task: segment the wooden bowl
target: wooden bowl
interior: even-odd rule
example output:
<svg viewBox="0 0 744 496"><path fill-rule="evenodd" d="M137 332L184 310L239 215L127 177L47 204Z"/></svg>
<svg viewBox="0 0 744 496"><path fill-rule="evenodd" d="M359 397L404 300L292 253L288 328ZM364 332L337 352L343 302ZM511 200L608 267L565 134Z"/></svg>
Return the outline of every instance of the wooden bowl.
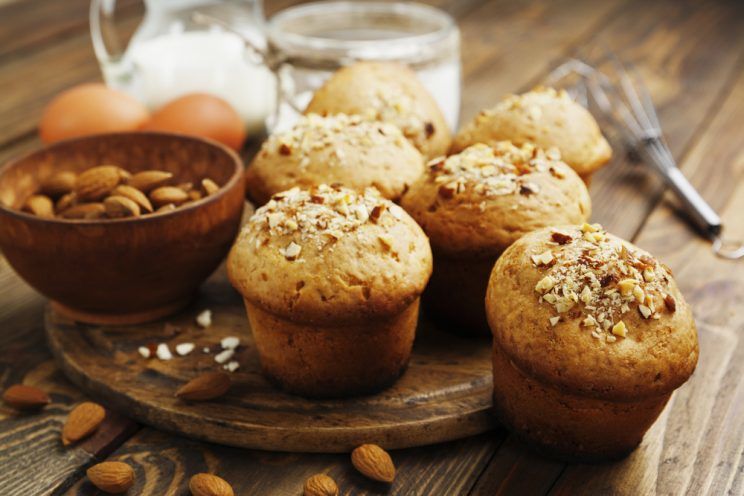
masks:
<svg viewBox="0 0 744 496"><path fill-rule="evenodd" d="M213 141L171 134L134 132L100 135L59 142L7 163L0 171L0 249L18 274L37 290L51 299L56 310L77 321L108 324L129 324L154 320L174 312L188 304L203 281L215 270L227 253L238 231L244 204L243 163L233 151ZM115 164L131 172L152 169L173 172L175 183L195 181L207 176L222 186L216 193L172 211L125 219L79 220L45 219L19 210L28 196L38 190L40 183L54 173L63 170L80 171L101 164Z"/></svg>

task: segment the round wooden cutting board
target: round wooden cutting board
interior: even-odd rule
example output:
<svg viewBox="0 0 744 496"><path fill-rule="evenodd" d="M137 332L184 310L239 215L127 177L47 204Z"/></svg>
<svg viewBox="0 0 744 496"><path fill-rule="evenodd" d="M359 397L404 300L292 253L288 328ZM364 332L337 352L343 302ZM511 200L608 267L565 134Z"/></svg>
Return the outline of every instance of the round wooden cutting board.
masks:
<svg viewBox="0 0 744 496"><path fill-rule="evenodd" d="M390 449L432 444L484 432L494 427L495 423L489 412L492 382L489 340L458 338L439 329L422 317L409 369L394 386L376 395L339 400L312 400L284 393L263 379L241 298L228 284L223 271L219 271L204 286L196 303L179 314L160 322L127 327L102 327L78 324L64 319L47 306L46 327L49 344L62 368L71 380L106 405L149 425L198 439L235 446L278 451L315 452L345 452L364 442L374 442ZM211 402L188 403L173 397L180 385L203 372L221 368L213 359L220 350L220 339L236 335L242 341L235 356L241 367L232 374L234 384L226 396ZM143 359L137 350L141 345L167 342L174 356L172 360ZM204 309L212 310L212 325L205 330L196 325L195 316ZM188 356L180 357L175 352L175 344L191 342L197 346Z"/></svg>

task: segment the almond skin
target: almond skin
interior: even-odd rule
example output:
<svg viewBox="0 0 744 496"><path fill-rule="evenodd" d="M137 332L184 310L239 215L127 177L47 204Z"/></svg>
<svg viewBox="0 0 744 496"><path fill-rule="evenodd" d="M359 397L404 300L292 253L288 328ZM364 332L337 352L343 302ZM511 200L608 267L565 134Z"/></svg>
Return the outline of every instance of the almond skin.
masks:
<svg viewBox="0 0 744 496"><path fill-rule="evenodd" d="M65 447L79 441L87 437L97 430L105 417L105 409L101 406L92 402L85 402L76 406L69 414L62 431L62 442Z"/></svg>
<svg viewBox="0 0 744 496"><path fill-rule="evenodd" d="M2 397L4 402L8 405L18 410L33 410L38 409L50 403L50 399L46 392L36 387L26 385L16 384L5 390Z"/></svg>
<svg viewBox="0 0 744 496"><path fill-rule="evenodd" d="M54 205L51 199L44 195L35 194L29 197L25 203L23 209L39 217L46 218L50 218L54 217Z"/></svg>
<svg viewBox="0 0 744 496"><path fill-rule="evenodd" d="M231 486L223 479L214 475L205 473L200 473L191 477L189 484L189 488L193 496L234 496L234 492Z"/></svg>
<svg viewBox="0 0 744 496"><path fill-rule="evenodd" d="M304 486L303 496L338 496L339 492L338 486L332 478L325 474L316 474L307 479Z"/></svg>
<svg viewBox="0 0 744 496"><path fill-rule="evenodd" d="M113 195L106 198L103 203L106 210L107 217L111 218L138 217L140 213L140 208L138 204L126 197L117 195Z"/></svg>
<svg viewBox="0 0 744 496"><path fill-rule="evenodd" d="M173 174L169 172L154 170L145 171L139 172L131 176L127 182L128 185L146 194L156 188L167 184L173 176Z"/></svg>
<svg viewBox="0 0 744 496"><path fill-rule="evenodd" d="M204 401L217 398L225 394L231 386L231 379L227 374L220 372L209 372L196 377L179 388L176 393L176 397L189 401Z"/></svg>
<svg viewBox="0 0 744 496"><path fill-rule="evenodd" d="M151 203L145 194L139 190L131 186L125 185L118 185L112 192L112 196L116 195L126 197L134 202L143 210L147 212L152 212L153 208Z"/></svg>
<svg viewBox="0 0 744 496"><path fill-rule="evenodd" d="M168 204L172 204L179 205L189 200L188 194L183 190L177 187L169 186L162 186L150 192L149 197L153 204L158 207Z"/></svg>
<svg viewBox="0 0 744 496"><path fill-rule="evenodd" d="M391 483L395 477L396 470L391 458L388 453L379 446L374 444L363 444L352 451L351 458L352 464L362 474L371 479L382 482Z"/></svg>
<svg viewBox="0 0 744 496"><path fill-rule="evenodd" d="M134 484L134 472L131 466L125 463L116 461L107 461L95 465L89 468L86 473L89 480L95 487L107 493L114 494L120 494L125 492Z"/></svg>
<svg viewBox="0 0 744 496"><path fill-rule="evenodd" d="M212 180L208 178L206 178L201 181L201 186L203 191L206 195L210 195L214 193L219 190L219 186Z"/></svg>
<svg viewBox="0 0 744 496"><path fill-rule="evenodd" d="M82 201L98 201L108 196L111 192L122 180L122 171L119 167L112 165L101 165L87 170L78 176L75 185L75 191L78 197Z"/></svg>
<svg viewBox="0 0 744 496"><path fill-rule="evenodd" d="M97 219L102 217L105 213L106 209L103 203L79 203L81 204L74 205L60 213L60 217L68 219Z"/></svg>
<svg viewBox="0 0 744 496"><path fill-rule="evenodd" d="M71 192L75 187L77 175L71 171L62 171L56 173L44 181L41 186L41 192L53 198L56 198Z"/></svg>

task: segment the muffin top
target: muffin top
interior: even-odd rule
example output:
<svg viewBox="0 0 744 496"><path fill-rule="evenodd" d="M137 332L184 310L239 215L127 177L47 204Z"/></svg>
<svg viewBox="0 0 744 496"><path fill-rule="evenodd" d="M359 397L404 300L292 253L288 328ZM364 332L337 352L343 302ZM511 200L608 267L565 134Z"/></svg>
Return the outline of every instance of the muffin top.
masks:
<svg viewBox="0 0 744 496"><path fill-rule="evenodd" d="M669 269L646 252L606 232L598 224L545 228L526 235L511 246L500 258L492 271L486 299L487 316L497 345L527 374L575 393L610 399L624 400L662 395L671 391L687 380L695 368L698 352L696 328L691 311L681 295Z"/></svg>
<svg viewBox="0 0 744 496"><path fill-rule="evenodd" d="M469 123L463 127L454 139L453 150L459 151L475 143L491 143L502 140L509 140L518 145L527 142L532 142L545 149L552 147L558 148L564 161L569 165L581 176L589 175L608 161L611 156L611 148L602 134L593 116L582 106L570 98L564 90L558 91L552 88L538 88L521 95L509 95L492 108L481 112Z"/></svg>
<svg viewBox="0 0 744 496"><path fill-rule="evenodd" d="M247 171L247 185L250 196L259 204L266 203L272 195L295 186L308 187L320 184L340 183L357 191L372 186L376 187L385 198L396 199L424 172L424 160L419 152L405 138L396 126L378 121L368 121L357 115L338 114L326 117L310 114L301 118L290 131L273 134L264 144Z"/></svg>
<svg viewBox="0 0 744 496"><path fill-rule="evenodd" d="M307 108L305 113L317 113L323 115L340 113L357 114L396 125L423 155L430 158L442 155L447 151L451 143L451 134L443 115L436 102L411 69L399 64L379 62L358 62L352 65L339 69L317 90Z"/></svg>
<svg viewBox="0 0 744 496"><path fill-rule="evenodd" d="M518 147L508 142L499 142L492 145L476 144L455 155L431 161L426 172L403 197L402 205L419 223L430 238L435 252L456 256L496 256L525 233L549 225L584 222L590 215L590 198L585 185L575 172L560 160L560 153L555 149L544 151L529 143Z"/></svg>
<svg viewBox="0 0 744 496"><path fill-rule="evenodd" d="M432 258L428 240L418 225L398 206L382 197L372 188L361 194L345 187L321 185L307 190L294 188L276 195L264 206L258 209L242 230L228 257L228 274L233 285L249 301L267 311L296 322L328 324L339 324L393 316L405 309L421 294L431 274Z"/></svg>

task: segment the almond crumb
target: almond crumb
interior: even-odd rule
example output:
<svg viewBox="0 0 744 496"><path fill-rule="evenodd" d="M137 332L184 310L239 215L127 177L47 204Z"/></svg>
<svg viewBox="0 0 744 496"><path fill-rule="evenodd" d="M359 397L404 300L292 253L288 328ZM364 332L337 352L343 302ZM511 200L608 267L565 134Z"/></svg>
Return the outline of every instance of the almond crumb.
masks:
<svg viewBox="0 0 744 496"><path fill-rule="evenodd" d="M612 328L612 334L616 336L622 337L626 337L627 335L627 328L623 321L622 320L615 324Z"/></svg>
<svg viewBox="0 0 744 496"><path fill-rule="evenodd" d="M203 328L207 328L211 325L212 321L212 315L211 310L206 309L199 313L196 318L196 324Z"/></svg>

